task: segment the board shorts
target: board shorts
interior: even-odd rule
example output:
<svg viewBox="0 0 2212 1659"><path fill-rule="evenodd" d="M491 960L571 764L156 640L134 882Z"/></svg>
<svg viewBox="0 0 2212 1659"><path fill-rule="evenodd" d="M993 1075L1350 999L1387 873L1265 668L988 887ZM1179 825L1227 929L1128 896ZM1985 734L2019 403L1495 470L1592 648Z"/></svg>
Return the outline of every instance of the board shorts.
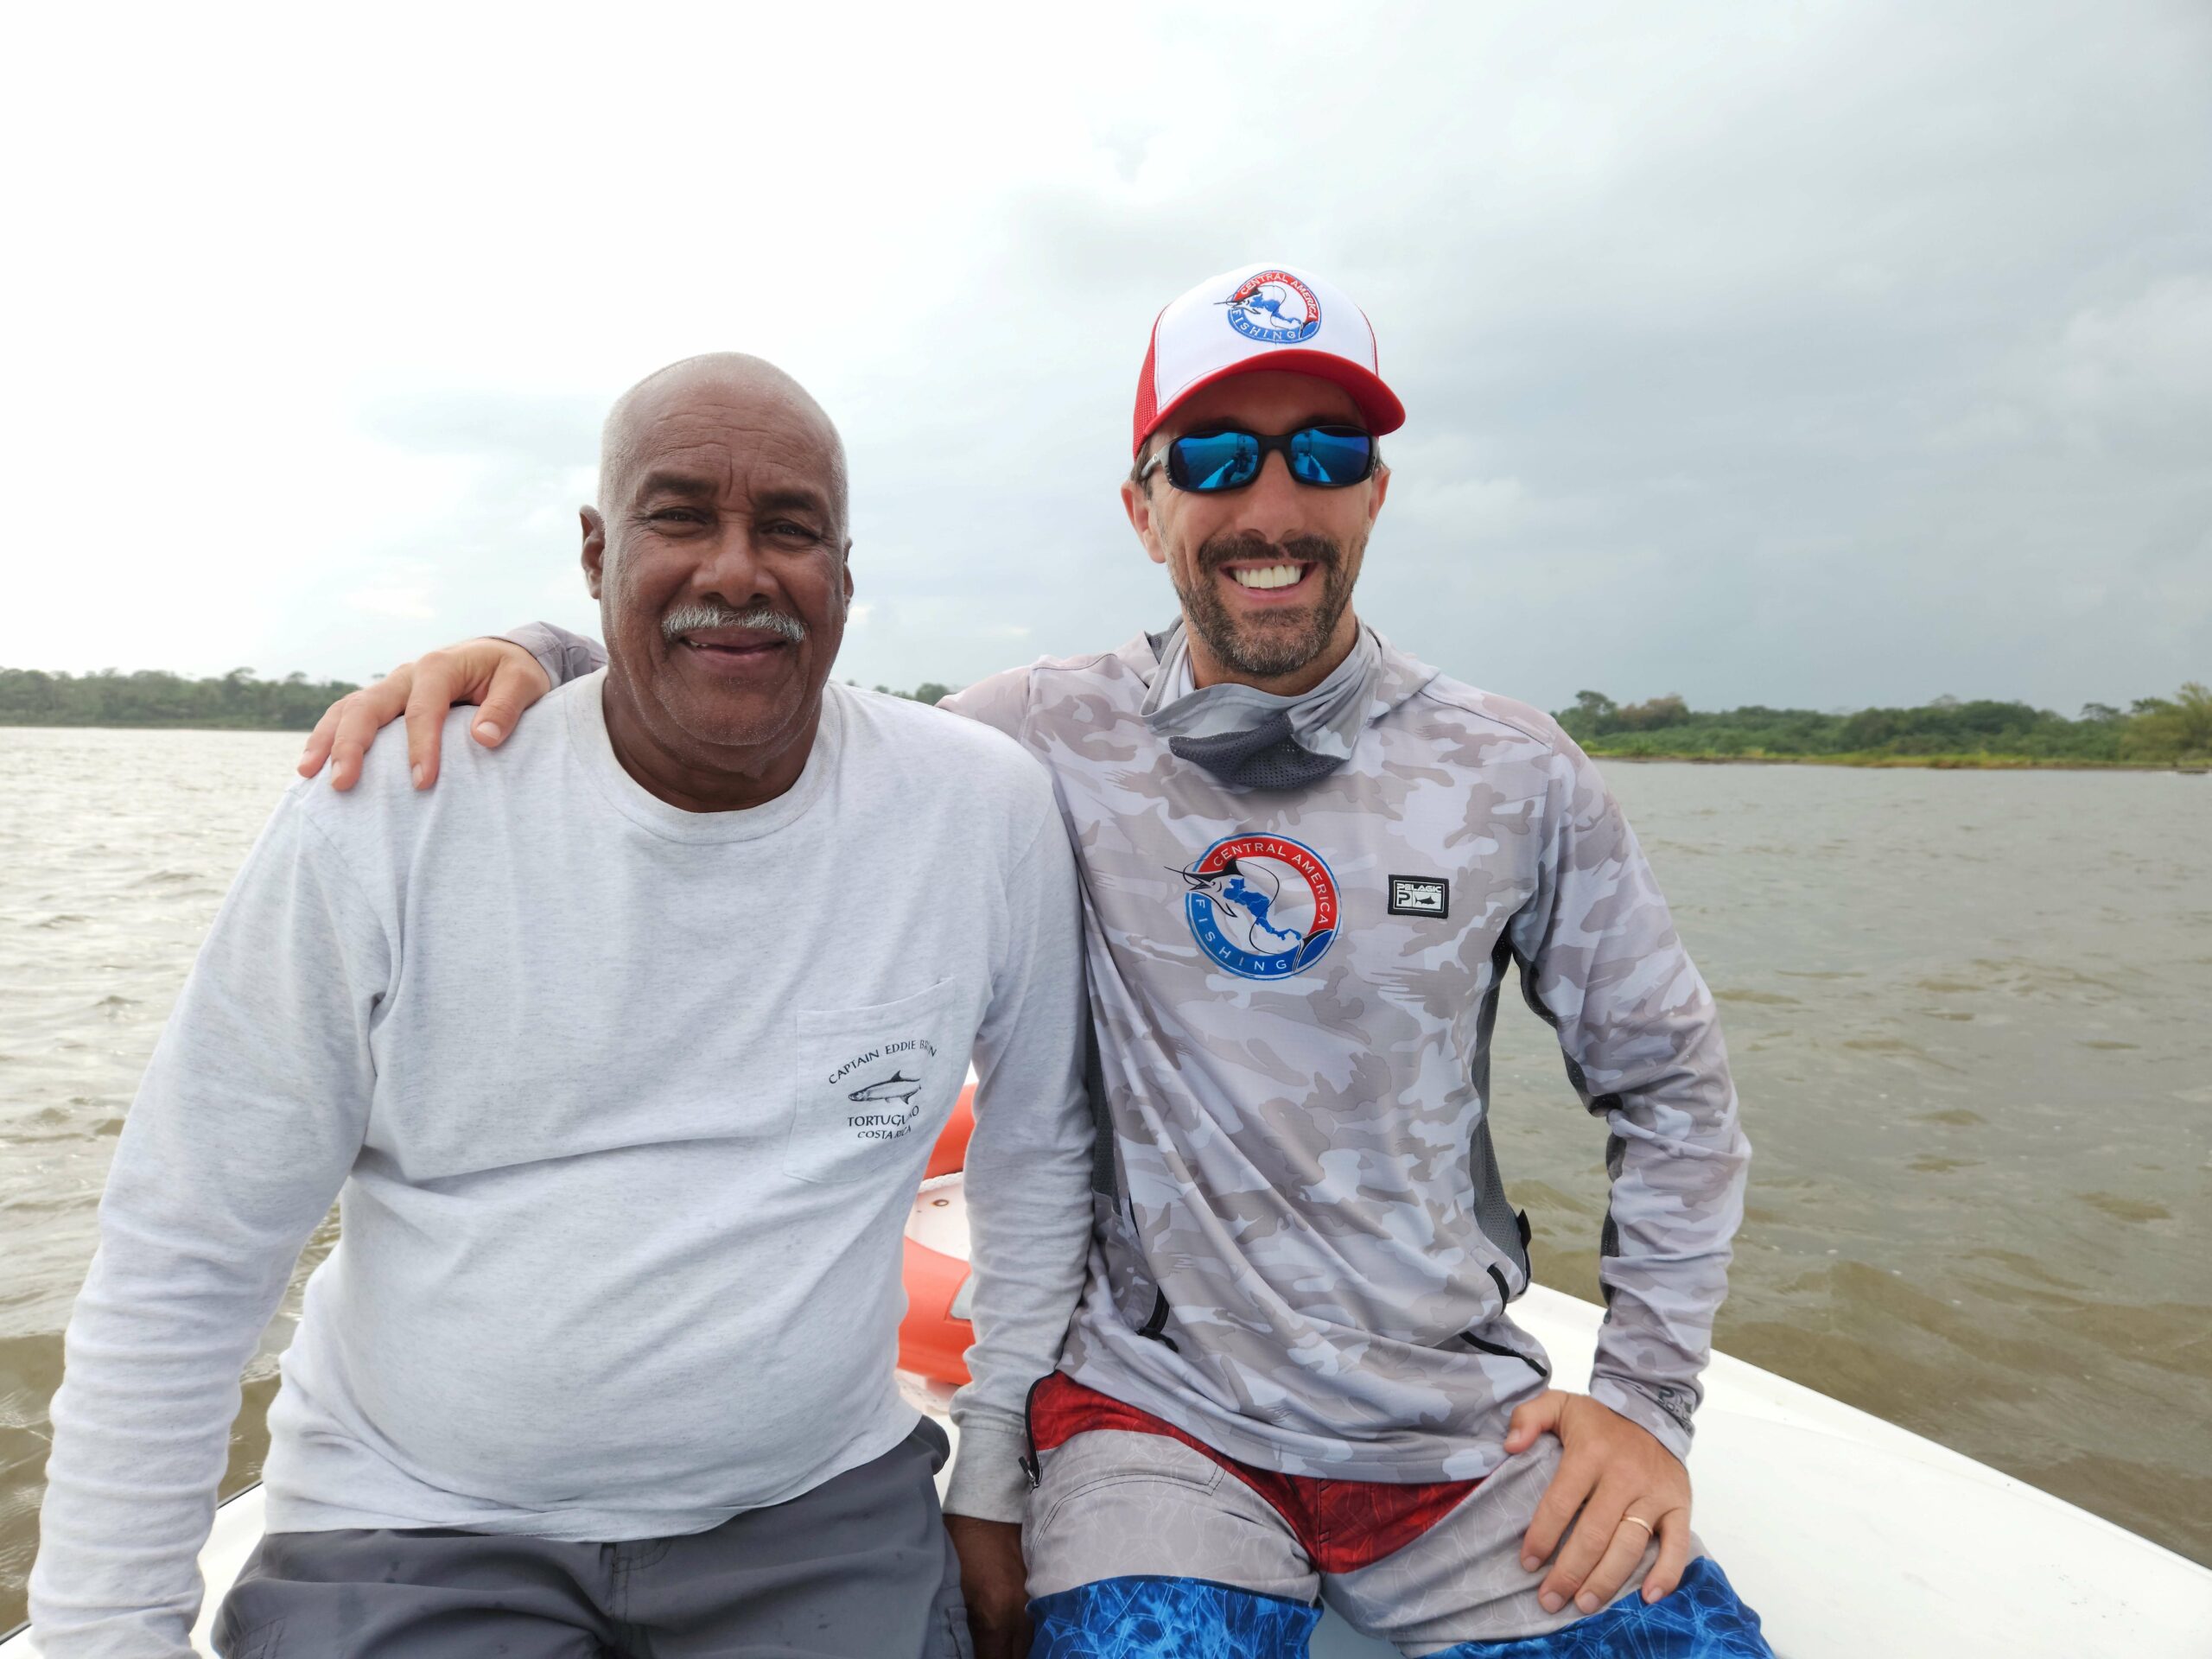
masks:
<svg viewBox="0 0 2212 1659"><path fill-rule="evenodd" d="M1417 1484L1337 1480L1279 1474L1238 1463L1159 1419L1054 1373L1032 1390L1029 1415L1034 1479L1023 1529L1036 1659L1300 1659L1325 1603L1355 1628L1414 1656L1531 1659L1772 1659L1758 1621L1700 1545L1677 1590L1649 1605L1637 1594L1658 1554L1651 1544L1616 1599L1593 1614L1544 1611L1536 1597L1545 1573L1521 1569L1521 1540L1560 1460L1559 1442L1550 1434L1484 1479Z"/></svg>
<svg viewBox="0 0 2212 1659"><path fill-rule="evenodd" d="M335 1530L270 1534L261 1541L223 1604L214 1627L214 1650L225 1659L594 1659L638 1653L677 1659L973 1659L955 1554L944 1526L933 1477L950 1451L944 1429L925 1417L898 1447L785 1502L743 1512L707 1532L601 1544L448 1529Z"/></svg>

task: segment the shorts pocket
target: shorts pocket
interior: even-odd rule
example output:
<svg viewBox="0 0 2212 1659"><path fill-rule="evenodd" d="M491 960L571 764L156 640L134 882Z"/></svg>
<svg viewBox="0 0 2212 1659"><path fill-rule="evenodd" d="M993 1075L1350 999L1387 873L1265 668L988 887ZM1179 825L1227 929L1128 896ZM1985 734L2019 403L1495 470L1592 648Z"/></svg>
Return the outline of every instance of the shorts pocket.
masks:
<svg viewBox="0 0 2212 1659"><path fill-rule="evenodd" d="M946 1573L932 1609L925 1659L976 1659L963 1589L958 1555L948 1539L944 1548L947 1559Z"/></svg>
<svg viewBox="0 0 2212 1659"><path fill-rule="evenodd" d="M785 1173L810 1183L838 1184L864 1180L921 1164L949 1114L967 1072L968 1043L951 1040L946 1024L956 987L948 979L915 995L889 1002L842 1009L800 1009L795 1016L797 1069L792 1110L783 1156Z"/></svg>
<svg viewBox="0 0 2212 1659"><path fill-rule="evenodd" d="M1160 1492L1171 1503L1207 1497L1219 1487L1226 1473L1220 1465L1182 1447L1180 1443L1158 1436L1158 1444L1125 1456L1100 1455L1078 1435L1046 1459L1077 1452L1077 1459L1055 1470L1046 1462L1039 1489L1030 1496L1026 1529L1039 1535L1050 1530L1065 1512L1092 1507L1107 1493L1126 1498L1147 1488Z"/></svg>
<svg viewBox="0 0 2212 1659"><path fill-rule="evenodd" d="M280 1618L257 1626L241 1635L228 1634L219 1622L215 1637L215 1651L225 1659L277 1659L280 1641L284 1632L285 1621Z"/></svg>

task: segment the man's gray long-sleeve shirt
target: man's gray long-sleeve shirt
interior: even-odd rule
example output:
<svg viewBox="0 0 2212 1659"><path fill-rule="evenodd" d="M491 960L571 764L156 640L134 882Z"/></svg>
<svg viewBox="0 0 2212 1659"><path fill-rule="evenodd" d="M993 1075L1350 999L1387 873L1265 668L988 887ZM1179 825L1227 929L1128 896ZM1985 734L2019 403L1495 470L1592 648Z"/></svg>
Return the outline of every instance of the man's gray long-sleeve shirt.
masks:
<svg viewBox="0 0 2212 1659"><path fill-rule="evenodd" d="M1105 1128L1090 1267L1062 1368L1245 1462L1298 1475L1402 1482L1478 1478L1497 1465L1510 1411L1546 1385L1549 1360L1507 1311L1531 1276L1525 1236L1507 1198L1488 1130L1490 1037L1509 971L1557 1035L1580 1099L1605 1126L1610 1194L1599 1271L1606 1304L1590 1393L1685 1457L1741 1208L1748 1155L1715 1008L1629 826L1592 763L1548 715L1452 680L1383 642L1363 726L1340 769L1297 789L1241 788L1177 757L1143 715L1162 662L1143 635L1113 652L1034 664L969 687L944 705L1009 734L1046 764L1080 864L1096 1067L1090 1086ZM597 662L594 644L540 625L515 634L557 681Z"/></svg>
<svg viewBox="0 0 2212 1659"><path fill-rule="evenodd" d="M1047 765L1080 860L1097 1071L1090 1086L1111 1126L1090 1272L1062 1369L1246 1462L1296 1475L1403 1483L1481 1477L1498 1465L1510 1410L1545 1386L1549 1362L1507 1310L1530 1280L1526 1241L1506 1196L1488 1130L1490 1036L1509 969L1559 1038L1576 1093L1606 1128L1610 1196L1599 1272L1606 1302L1590 1393L1684 1456L1740 1211L1747 1154L1716 1014L1633 835L1591 762L1547 715L1459 683L1381 643L1365 719L1339 769L1294 789L1241 787L1178 758L1143 715L1161 660L1142 635L1113 653L1037 664L969 687L946 705L1014 735Z"/></svg>
<svg viewBox="0 0 2212 1659"><path fill-rule="evenodd" d="M495 755L465 740L465 710L449 723L439 787L411 791L402 745L379 745L353 793L302 784L281 805L225 902L129 1116L102 1207L100 1248L70 1327L31 1601L35 1630L52 1659L181 1656L200 1594L194 1558L207 1531L244 1363L307 1236L338 1197L342 1236L313 1278L270 1416L267 1522L273 1530L444 1526L596 1542L691 1532L801 1492L892 1447L914 1421L893 1386L902 1230L925 1159L974 1059L981 1084L968 1172L976 1231L975 1347L950 1507L1005 1519L1019 1513L1022 1395L1056 1361L1083 1273L1091 1134L1081 1085L1079 913L1071 859L1042 769L999 734L915 705L832 685L807 770L788 793L752 811L688 814L646 793L612 753L594 676L550 697Z"/></svg>

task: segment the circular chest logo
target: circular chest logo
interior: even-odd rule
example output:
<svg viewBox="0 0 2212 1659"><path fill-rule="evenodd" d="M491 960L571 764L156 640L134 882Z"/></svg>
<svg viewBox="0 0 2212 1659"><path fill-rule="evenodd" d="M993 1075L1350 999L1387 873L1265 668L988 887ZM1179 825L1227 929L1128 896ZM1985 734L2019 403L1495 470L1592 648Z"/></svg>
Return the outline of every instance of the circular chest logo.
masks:
<svg viewBox="0 0 2212 1659"><path fill-rule="evenodd" d="M1270 270L1249 277L1224 304L1229 323L1240 335L1269 345L1296 345L1311 338L1319 329L1322 315L1319 302L1311 289L1288 272Z"/></svg>
<svg viewBox="0 0 2212 1659"><path fill-rule="evenodd" d="M1185 914L1200 947L1220 966L1243 977L1277 980L1300 972L1322 957L1332 942L1338 921L1338 893L1332 875L1319 855L1300 842L1275 836L1248 835L1228 837L1215 843L1193 865L1179 872L1186 881Z"/></svg>

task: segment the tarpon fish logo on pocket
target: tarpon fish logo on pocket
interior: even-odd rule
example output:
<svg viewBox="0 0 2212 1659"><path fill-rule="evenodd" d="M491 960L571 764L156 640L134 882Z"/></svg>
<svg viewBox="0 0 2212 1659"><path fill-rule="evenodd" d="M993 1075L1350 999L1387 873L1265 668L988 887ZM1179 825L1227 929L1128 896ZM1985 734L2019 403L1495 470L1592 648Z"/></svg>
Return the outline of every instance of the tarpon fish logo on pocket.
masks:
<svg viewBox="0 0 2212 1659"><path fill-rule="evenodd" d="M892 1077L869 1084L851 1092L847 1097L852 1102L864 1103L887 1101L909 1102L923 1085L920 1078L908 1078L895 1071Z"/></svg>
<svg viewBox="0 0 2212 1659"><path fill-rule="evenodd" d="M853 1109L846 1114L845 1125L855 1140L864 1141L899 1139L911 1133L924 1109L914 1103L926 1086L926 1066L918 1062L936 1058L936 1045L924 1037L885 1044L845 1061L828 1079L831 1087L841 1089L855 1075L880 1071L883 1062L899 1057L888 1076L880 1075L854 1089L842 1090ZM903 1064L913 1064L918 1075L907 1076Z"/></svg>
<svg viewBox="0 0 2212 1659"><path fill-rule="evenodd" d="M864 1109L848 1117L849 1124L861 1139L891 1139L907 1134L920 1110L911 1103L925 1085L922 1079L895 1071L891 1077L868 1084L848 1094L848 1100ZM891 1112L868 1112L865 1108L878 1104L893 1106L900 1109Z"/></svg>
<svg viewBox="0 0 2212 1659"><path fill-rule="evenodd" d="M965 1044L953 1040L955 1032L966 1032L955 1008L957 987L948 979L912 995L867 1006L798 1010L794 1028L797 1065L784 1152L785 1172L809 1183L837 1183L910 1174L951 1110L965 1067Z"/></svg>

